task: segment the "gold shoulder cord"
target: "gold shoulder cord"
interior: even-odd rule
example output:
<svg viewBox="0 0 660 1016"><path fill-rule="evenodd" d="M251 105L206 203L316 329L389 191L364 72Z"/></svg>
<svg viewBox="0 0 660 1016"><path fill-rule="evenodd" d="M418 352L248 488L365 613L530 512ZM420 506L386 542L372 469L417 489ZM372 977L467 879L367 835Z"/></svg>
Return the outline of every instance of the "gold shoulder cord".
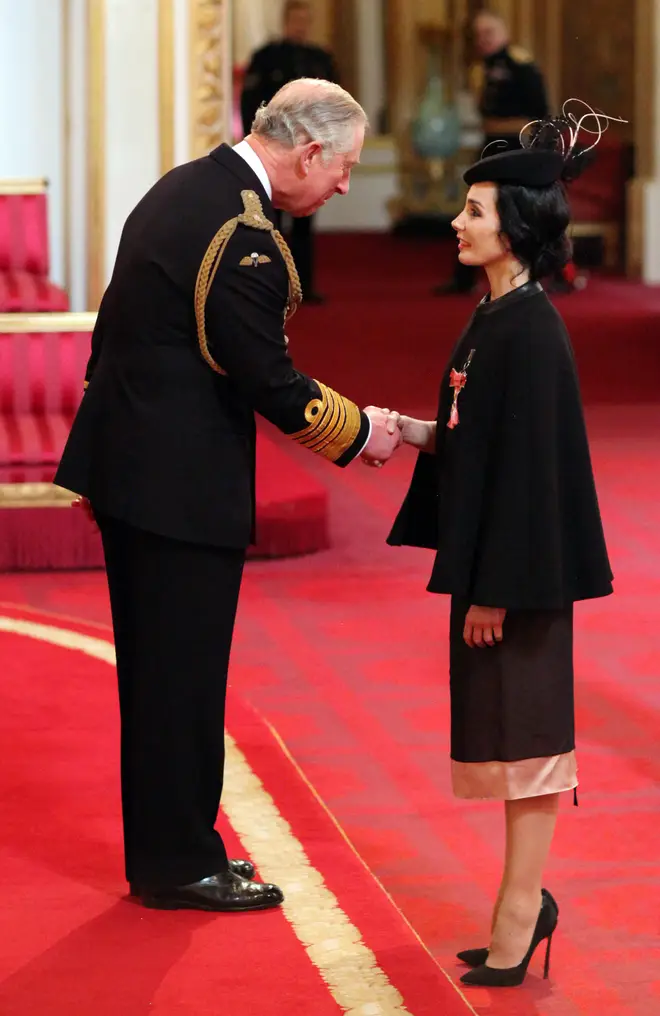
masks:
<svg viewBox="0 0 660 1016"><path fill-rule="evenodd" d="M298 274L291 252L282 235L265 216L259 197L254 191L246 190L241 192L244 208L243 213L227 221L215 235L206 252L197 276L194 301L198 340L201 353L208 365L219 374L226 374L225 370L215 361L209 350L206 332L205 317L206 301L228 243L239 225L265 232L269 232L281 253L286 266L289 278L289 297L285 313L285 320L293 314L302 300L302 291Z"/></svg>
<svg viewBox="0 0 660 1016"><path fill-rule="evenodd" d="M302 292L299 278L291 252L282 235L265 216L258 195L252 191L242 191L244 212L224 224L211 241L198 272L195 290L195 312L199 347L205 361L217 373L225 375L225 371L213 358L209 350L205 324L206 301L227 245L239 225L270 233L284 259L289 278L289 297L285 313L285 320L294 313L302 301ZM310 400L305 411L306 427L289 437L316 453L335 462L353 445L360 431L362 420L359 408L353 403L318 381L321 398Z"/></svg>

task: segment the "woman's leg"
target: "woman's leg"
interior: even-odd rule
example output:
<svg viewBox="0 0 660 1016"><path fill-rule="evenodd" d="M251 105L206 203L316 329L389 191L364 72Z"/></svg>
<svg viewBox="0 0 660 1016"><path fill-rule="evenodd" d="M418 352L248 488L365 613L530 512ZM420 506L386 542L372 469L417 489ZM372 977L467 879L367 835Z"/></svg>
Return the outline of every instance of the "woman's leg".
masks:
<svg viewBox="0 0 660 1016"><path fill-rule="evenodd" d="M491 923L491 939L494 932L506 885L507 874L510 864L511 848L512 838L509 832L509 826L510 822L509 811L506 806L508 802L505 802L504 814L505 820L505 857L503 873L493 911Z"/></svg>
<svg viewBox="0 0 660 1016"><path fill-rule="evenodd" d="M488 961L489 966L503 968L517 966L522 960L530 945L541 905L542 879L556 824L560 794L550 794L505 802L506 826L506 847L504 872L493 917L492 937Z"/></svg>

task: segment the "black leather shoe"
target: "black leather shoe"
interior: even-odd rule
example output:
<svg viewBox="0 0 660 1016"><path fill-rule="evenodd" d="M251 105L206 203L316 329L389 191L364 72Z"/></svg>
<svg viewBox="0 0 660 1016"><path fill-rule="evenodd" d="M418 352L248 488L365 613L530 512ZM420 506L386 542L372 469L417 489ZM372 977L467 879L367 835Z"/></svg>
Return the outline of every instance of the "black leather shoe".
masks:
<svg viewBox="0 0 660 1016"><path fill-rule="evenodd" d="M250 861L242 859L229 859L229 870L241 878L248 880L252 880L255 875L255 867Z"/></svg>
<svg viewBox="0 0 660 1016"><path fill-rule="evenodd" d="M476 968L486 963L489 953L488 947L468 949L462 951L457 954L457 958L471 968ZM554 906L558 916L559 912L558 906L552 895L547 889L542 888L542 899L550 901Z"/></svg>
<svg viewBox="0 0 660 1016"><path fill-rule="evenodd" d="M144 906L154 909L168 910L189 909L216 912L242 912L268 909L281 905L284 898L282 891L277 886L249 881L229 871L210 876L190 885L153 889L141 887L136 894Z"/></svg>
<svg viewBox="0 0 660 1016"><path fill-rule="evenodd" d="M228 863L230 871L241 878L247 880L252 880L256 873L255 867L250 861L242 859L230 859ZM141 889L137 883L131 881L130 886L130 896L141 896Z"/></svg>

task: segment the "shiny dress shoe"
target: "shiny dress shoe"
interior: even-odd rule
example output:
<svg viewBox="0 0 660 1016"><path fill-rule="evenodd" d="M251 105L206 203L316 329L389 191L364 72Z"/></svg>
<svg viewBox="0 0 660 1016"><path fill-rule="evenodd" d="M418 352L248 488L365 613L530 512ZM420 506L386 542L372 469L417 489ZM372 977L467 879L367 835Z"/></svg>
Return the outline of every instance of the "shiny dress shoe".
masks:
<svg viewBox="0 0 660 1016"><path fill-rule="evenodd" d="M486 947L467 949L457 953L457 958L470 967L475 968L485 964L490 950ZM558 914L559 912L558 905L548 890L542 888L542 900L548 900L552 902Z"/></svg>
<svg viewBox="0 0 660 1016"><path fill-rule="evenodd" d="M229 870L241 878L248 880L252 880L255 875L255 867L250 861L242 859L229 859Z"/></svg>
<svg viewBox="0 0 660 1016"><path fill-rule="evenodd" d="M247 880L252 880L256 873L255 867L250 861L242 859L230 859L228 863L230 871L241 878ZM130 895L135 896L140 896L141 892L139 885L134 882L130 882Z"/></svg>
<svg viewBox="0 0 660 1016"><path fill-rule="evenodd" d="M214 912L242 912L269 909L282 904L284 897L278 886L250 881L242 878L230 871L207 877L189 885L163 888L152 888L140 887L137 895L145 907L164 910L190 909Z"/></svg>
<svg viewBox="0 0 660 1016"><path fill-rule="evenodd" d="M529 948L519 965L509 968L498 968L490 967L485 963L461 976L461 983L470 986L497 987L508 987L519 986L525 979L529 964L537 948L543 941L547 941L544 968L544 979L548 979L550 967L550 957L552 938L558 922L558 906L548 893L543 898L536 925Z"/></svg>

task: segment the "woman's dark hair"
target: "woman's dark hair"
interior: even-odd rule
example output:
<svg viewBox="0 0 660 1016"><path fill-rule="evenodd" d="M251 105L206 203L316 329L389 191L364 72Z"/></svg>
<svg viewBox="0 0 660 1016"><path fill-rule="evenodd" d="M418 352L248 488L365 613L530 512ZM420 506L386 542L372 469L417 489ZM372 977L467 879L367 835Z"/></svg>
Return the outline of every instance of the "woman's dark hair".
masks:
<svg viewBox="0 0 660 1016"><path fill-rule="evenodd" d="M535 281L552 274L563 267L571 258L571 245L567 235L567 230L570 220L570 212L564 184L560 180L549 187L537 188L514 184L500 184L498 188L497 204L501 233L514 257L530 272L530 279Z"/></svg>

